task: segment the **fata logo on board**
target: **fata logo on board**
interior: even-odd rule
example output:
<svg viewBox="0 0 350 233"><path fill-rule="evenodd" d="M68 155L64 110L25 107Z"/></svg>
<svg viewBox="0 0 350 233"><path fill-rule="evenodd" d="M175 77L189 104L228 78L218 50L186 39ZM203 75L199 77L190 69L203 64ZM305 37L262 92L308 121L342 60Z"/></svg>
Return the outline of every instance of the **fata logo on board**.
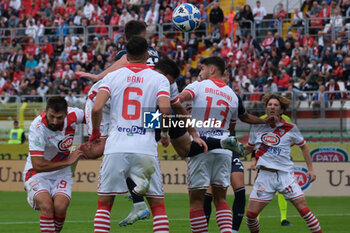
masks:
<svg viewBox="0 0 350 233"><path fill-rule="evenodd" d="M306 190L311 186L310 179L310 177L308 180L307 176L307 172L308 172L307 168L300 166L294 166L294 177L296 181L304 192Z"/></svg>
<svg viewBox="0 0 350 233"><path fill-rule="evenodd" d="M280 137L273 133L266 133L261 136L261 141L265 144L269 146L273 146L278 145L280 141Z"/></svg>
<svg viewBox="0 0 350 233"><path fill-rule="evenodd" d="M323 147L318 147L311 150L310 152L312 159L313 162L348 162L349 160L349 156L346 150L342 148L330 146L327 146Z"/></svg>

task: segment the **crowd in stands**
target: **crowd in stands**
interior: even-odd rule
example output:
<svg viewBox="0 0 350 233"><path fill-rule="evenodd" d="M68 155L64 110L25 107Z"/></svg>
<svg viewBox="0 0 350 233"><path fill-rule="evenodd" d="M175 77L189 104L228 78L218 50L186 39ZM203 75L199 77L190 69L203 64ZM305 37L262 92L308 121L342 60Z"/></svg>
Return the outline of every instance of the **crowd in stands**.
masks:
<svg viewBox="0 0 350 233"><path fill-rule="evenodd" d="M180 39L178 35L169 33L171 26L172 12L175 7L185 1L167 0L111 0L107 1L99 0L1 0L0 5L0 95L17 95L21 96L32 95L65 95L70 102L85 100L76 95L86 95L93 83L83 77L76 76L75 72L84 70L96 74L100 73L114 62L116 53L124 47L126 42L123 33L123 27L128 20L143 20L148 24L149 40L150 45L165 55L175 60L184 71L178 82L180 92L188 84L197 80L200 69L199 64L202 52L208 51L211 56L222 56L227 62L227 82L239 94L255 93L247 96L248 100L259 100L264 92L289 91L296 93L299 99L306 99L305 91L325 91L350 90L350 38L346 25L350 15L350 0L305 0L300 9L295 9L293 14L288 14L281 2L275 10L270 23L263 22L267 15L263 2L257 1L255 6L246 5L232 10L225 16L218 2L189 0L185 2L195 4L201 11L201 24L195 32L191 33L187 43ZM288 17L292 17L285 37L278 32L278 24ZM346 94L329 93L327 99L343 99L350 98ZM88 41L81 35L83 27L96 25L100 26L89 30ZM105 26L116 26L112 38ZM159 38L157 25L164 25L163 35ZM16 36L10 41L10 29L16 28ZM250 34L253 22L256 28L255 37ZM40 101L40 98L27 98L26 101ZM331 35L332 30L336 32L334 41ZM319 99L319 95L313 95L315 101ZM204 32L209 28L209 34Z"/></svg>

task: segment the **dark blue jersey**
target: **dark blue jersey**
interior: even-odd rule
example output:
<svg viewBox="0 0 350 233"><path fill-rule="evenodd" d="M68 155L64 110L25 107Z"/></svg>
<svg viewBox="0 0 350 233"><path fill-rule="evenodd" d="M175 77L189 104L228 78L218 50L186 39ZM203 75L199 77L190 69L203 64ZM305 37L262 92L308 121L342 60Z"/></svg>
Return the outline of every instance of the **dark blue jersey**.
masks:
<svg viewBox="0 0 350 233"><path fill-rule="evenodd" d="M158 61L160 57L160 53L158 51L151 47L148 48L149 57L147 61L147 65L148 65L153 67ZM126 54L126 50L124 49L122 50L121 50L116 54L115 59L116 61L120 59L120 58Z"/></svg>
<svg viewBox="0 0 350 233"><path fill-rule="evenodd" d="M238 98L238 103L239 101L238 106L238 116L242 116L246 114L246 110L243 104L241 97L237 94L235 93Z"/></svg>

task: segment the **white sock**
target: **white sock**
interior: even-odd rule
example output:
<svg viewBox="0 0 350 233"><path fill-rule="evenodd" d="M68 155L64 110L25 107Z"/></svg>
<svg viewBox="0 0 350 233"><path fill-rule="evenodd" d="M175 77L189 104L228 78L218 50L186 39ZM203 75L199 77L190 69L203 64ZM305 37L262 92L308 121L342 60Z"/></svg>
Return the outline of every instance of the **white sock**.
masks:
<svg viewBox="0 0 350 233"><path fill-rule="evenodd" d="M240 233L238 231L234 230L232 230L232 233Z"/></svg>
<svg viewBox="0 0 350 233"><path fill-rule="evenodd" d="M148 208L145 202L137 202L139 203L134 203L134 208L137 209L147 209Z"/></svg>

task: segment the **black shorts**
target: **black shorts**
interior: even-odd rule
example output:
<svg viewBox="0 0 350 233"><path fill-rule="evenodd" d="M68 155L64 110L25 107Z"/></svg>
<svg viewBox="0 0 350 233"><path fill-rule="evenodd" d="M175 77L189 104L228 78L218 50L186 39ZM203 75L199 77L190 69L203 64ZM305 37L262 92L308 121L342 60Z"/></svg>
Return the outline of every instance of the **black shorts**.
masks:
<svg viewBox="0 0 350 233"><path fill-rule="evenodd" d="M241 162L239 154L238 154L234 152L231 153L233 153L232 156L231 173L234 172L244 172L244 167L242 162Z"/></svg>

